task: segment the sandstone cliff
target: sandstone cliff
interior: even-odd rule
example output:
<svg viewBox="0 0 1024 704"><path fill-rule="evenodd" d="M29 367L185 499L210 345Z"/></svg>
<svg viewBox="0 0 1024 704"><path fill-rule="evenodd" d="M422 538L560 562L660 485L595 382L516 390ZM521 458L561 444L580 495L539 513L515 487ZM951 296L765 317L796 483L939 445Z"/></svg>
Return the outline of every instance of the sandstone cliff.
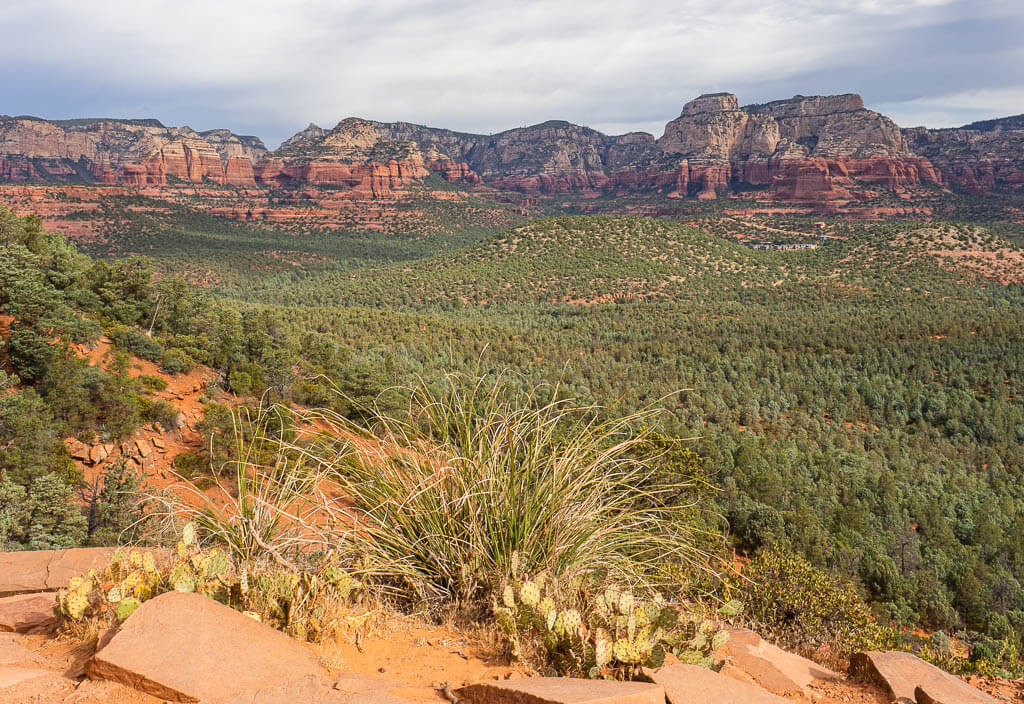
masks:
<svg viewBox="0 0 1024 704"><path fill-rule="evenodd" d="M686 104L678 118L669 122L660 140L642 132L610 137L592 129L558 120L486 136L403 123L381 123L349 117L329 131L312 125L285 142L267 165L257 166L256 179L279 185L322 182L338 162L364 172L373 164L400 164L414 178L421 167L438 172L449 180L480 181L500 189L520 191L532 195L575 192L593 195L652 189L672 195L712 198L737 186L765 187L790 200L850 198L850 190L863 186L879 186L895 190L943 181L927 158L914 154L899 127L884 115L865 109L860 95L798 97L741 108L734 94L706 94ZM347 182L354 178L347 174L338 178Z"/></svg>
<svg viewBox="0 0 1024 704"><path fill-rule="evenodd" d="M0 179L5 181L116 182L138 185L166 184L169 178L198 182L208 179L220 183L239 185L255 185L251 164L268 151L257 137L240 137L225 129L199 133L187 127L169 128L154 120L116 120L110 119L50 121L37 118L0 116Z"/></svg>
<svg viewBox="0 0 1024 704"><path fill-rule="evenodd" d="M928 129L920 127L903 130L904 137L914 152L930 160L951 186L975 194L1001 188L1019 188L1024 185L1024 114L1012 117L983 121L953 129Z"/></svg>
<svg viewBox="0 0 1024 704"><path fill-rule="evenodd" d="M385 123L349 117L330 129L311 124L270 153L258 138L241 136L224 129L196 132L188 127L169 128L154 120L91 120L47 121L36 118L0 116L0 182L103 182L145 186L206 180L234 186L325 187L351 191L354 197L387 198L434 173L449 181L476 184L533 195L575 193L593 196L648 191L679 197L711 198L740 189L765 189L785 200L816 202L869 196L873 189L905 190L928 184L976 193L1024 186L1024 116L985 121L952 130L900 129L890 118L865 108L860 95L803 96L743 107L732 93L705 94L685 104L679 116L668 122L660 139L644 132L610 136L587 127L556 120L486 136L401 122Z"/></svg>

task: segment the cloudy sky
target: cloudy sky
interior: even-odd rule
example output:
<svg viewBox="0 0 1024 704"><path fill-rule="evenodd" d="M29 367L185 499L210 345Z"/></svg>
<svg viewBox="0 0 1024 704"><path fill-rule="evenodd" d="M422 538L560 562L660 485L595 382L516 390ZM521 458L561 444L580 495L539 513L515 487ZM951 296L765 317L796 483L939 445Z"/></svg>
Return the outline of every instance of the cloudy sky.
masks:
<svg viewBox="0 0 1024 704"><path fill-rule="evenodd" d="M492 132L551 119L565 119L615 133L638 129L658 134L686 101L703 92L730 91L746 104L802 94L860 92L870 108L885 112L902 125L952 126L978 119L1024 113L1024 3L1019 0L601 0L492 1L433 0L1 0L0 113L60 118L89 116L156 117L168 124L204 129L219 127L261 136L271 147L312 121L327 127L350 115L388 121L403 120L476 132Z"/></svg>

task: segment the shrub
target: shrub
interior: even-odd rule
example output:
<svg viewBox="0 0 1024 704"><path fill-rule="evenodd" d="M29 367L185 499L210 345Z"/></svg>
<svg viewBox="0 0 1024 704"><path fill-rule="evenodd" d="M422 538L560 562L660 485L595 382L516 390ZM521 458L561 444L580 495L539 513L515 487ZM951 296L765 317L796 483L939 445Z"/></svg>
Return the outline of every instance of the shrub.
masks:
<svg viewBox="0 0 1024 704"><path fill-rule="evenodd" d="M141 384L142 388L148 392L158 392L163 391L168 387L168 382L161 377L149 375L139 375L136 380Z"/></svg>
<svg viewBox="0 0 1024 704"><path fill-rule="evenodd" d="M155 362L159 361L163 352L163 346L156 340L147 336L138 329L124 325L115 325L106 332L119 350L146 360Z"/></svg>
<svg viewBox="0 0 1024 704"><path fill-rule="evenodd" d="M143 531L149 501L146 492L148 488L143 470L133 467L121 456L117 461L107 465L105 470L92 483L81 488L79 494L86 506L88 544L104 546L126 541L134 541Z"/></svg>
<svg viewBox="0 0 1024 704"><path fill-rule="evenodd" d="M185 352L177 348L173 348L165 352L159 360L161 369L166 372L175 374L180 373L187 373L191 371L195 368L195 360Z"/></svg>
<svg viewBox="0 0 1024 704"><path fill-rule="evenodd" d="M158 422L169 428L173 428L175 419L179 412L173 404L167 401L159 399L151 399L139 396L137 401L141 418L146 422Z"/></svg>
<svg viewBox="0 0 1024 704"><path fill-rule="evenodd" d="M837 579L812 565L801 557L776 546L763 552L743 568L743 576L748 580L745 601L748 614L755 624L785 646L807 652L824 645L837 655L860 650L886 649L895 638L892 631L876 623L869 608L851 584Z"/></svg>
<svg viewBox="0 0 1024 704"><path fill-rule="evenodd" d="M660 501L678 490L669 481L654 482L654 458L647 453L653 409L610 420L596 419L608 410L556 400L558 389L538 387L519 395L510 376L476 378L450 373L436 391L422 382L409 389L410 406L399 420L378 412L373 420L378 438L335 413L318 414L313 420L331 430L310 456L332 473L352 508L339 509L338 524L355 527L346 536L374 580L408 602L436 609L457 605L476 615L484 613L500 583L511 578L513 554L526 574L547 573L560 580L602 568L614 582L643 585L666 583L669 565L683 563L688 573L712 572L693 521L677 520L678 514L699 511L701 507Z"/></svg>

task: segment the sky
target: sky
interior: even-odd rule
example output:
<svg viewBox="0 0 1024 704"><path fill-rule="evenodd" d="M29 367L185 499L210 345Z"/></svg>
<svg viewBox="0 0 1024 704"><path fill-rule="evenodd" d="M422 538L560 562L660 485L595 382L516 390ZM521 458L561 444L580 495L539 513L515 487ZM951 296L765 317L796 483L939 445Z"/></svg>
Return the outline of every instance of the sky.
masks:
<svg viewBox="0 0 1024 704"><path fill-rule="evenodd" d="M0 5L0 113L56 119L78 117L156 117L166 124L203 130L225 126L237 133L259 135L271 148L312 121L329 128L348 115L386 121L400 120L485 134L553 119L564 119L610 133L644 130L659 136L684 103L702 93L729 91L745 104L801 95L860 92L868 107L887 114L903 126L951 127L980 119L1024 113L1024 3L1020 0L655 0L520 0L516 1L364 0L1 0Z"/></svg>

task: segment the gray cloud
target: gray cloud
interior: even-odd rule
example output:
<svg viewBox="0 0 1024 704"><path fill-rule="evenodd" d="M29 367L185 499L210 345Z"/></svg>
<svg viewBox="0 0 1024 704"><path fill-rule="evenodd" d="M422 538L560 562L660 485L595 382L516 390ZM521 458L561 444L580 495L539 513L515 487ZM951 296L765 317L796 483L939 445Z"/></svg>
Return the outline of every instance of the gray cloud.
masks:
<svg viewBox="0 0 1024 704"><path fill-rule="evenodd" d="M6 0L0 12L0 76L6 89L0 111L53 117L96 116L150 116L203 129L221 126L262 136L272 146L312 120L327 126L350 114L384 120L400 119L484 133L559 117L616 133L640 128L658 134L685 102L703 91L729 90L746 103L810 93L861 92L869 106L888 112L902 124L944 126L1024 111L1024 55L1018 38L1024 34L1024 6L991 0L711 0L633 3L608 0L522 0L511 2L416 0L225 0L107 0L99 4L68 0Z"/></svg>

